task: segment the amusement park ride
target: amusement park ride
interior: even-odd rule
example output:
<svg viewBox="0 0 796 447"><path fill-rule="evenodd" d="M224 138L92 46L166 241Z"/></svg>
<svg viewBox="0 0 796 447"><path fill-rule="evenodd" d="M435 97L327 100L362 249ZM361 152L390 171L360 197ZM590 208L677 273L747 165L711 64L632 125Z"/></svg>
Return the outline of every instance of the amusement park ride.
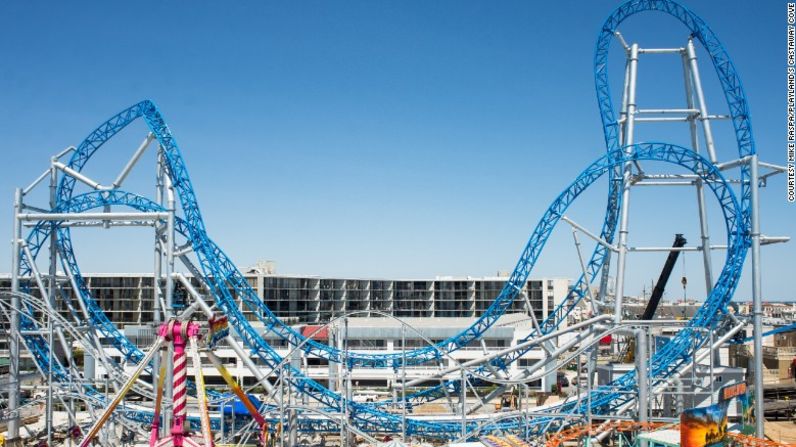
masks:
<svg viewBox="0 0 796 447"><path fill-rule="evenodd" d="M615 429L631 418L638 428L664 421L651 411L652 396L666 392L751 322L727 311L750 249L753 293L754 352L761 353L760 245L789 240L761 235L758 190L770 176L783 172L783 167L758 161L746 96L730 56L703 19L672 0L630 0L613 11L600 30L593 64L606 150L555 198L533 231L513 271L491 306L468 328L456 336L421 348L376 354L328 345L307 337L274 315L223 251L209 236L179 147L157 106L147 99L102 122L80 145L69 147L51 159L49 168L28 187L17 189L15 198L11 291L0 295L0 310L10 326L12 388L8 396L8 440L20 437L19 359L24 348L47 383L47 438L52 443L54 406L69 412L70 425L80 427L82 447L97 441L106 446L116 442L108 424L122 425L151 446L210 446L221 441L212 430L223 430L223 417L211 410L228 396L205 391L200 350L218 370L252 416L252 423L235 433L241 438L292 445L306 433L334 434L347 444L357 437L373 442L378 434L430 440L465 440L493 434L513 434L523 439L539 439L547 433L593 433L575 428L603 421L604 431ZM144 352L113 325L90 292L77 264L71 230L146 225L154 228L155 322L160 327L156 343ZM439 361L481 337L518 298L553 229L561 220L571 225L579 251L578 233L596 242L590 258L580 257L580 274L565 300L542 321L533 320L533 329L514 346L439 371L431 377L406 381L406 367ZM662 347L650 343L651 331L661 321L628 319L623 313L626 264L631 252L701 251L707 292L703 305L690 321L679 322L679 331ZM632 188L684 186L696 188L700 234L698 246L630 247L629 216ZM582 357L586 359L587 387L575 397L558 404L493 413L476 412L511 388L522 387ZM679 109L643 109L636 106L637 70L641 58L661 54L680 55L684 77L686 107ZM683 24L688 38L681 48L643 48L626 42L617 27L630 17L645 11L672 16ZM83 171L102 145L139 118L148 126L148 134L112 183L102 185ZM316 382L274 349L244 315L244 310L296 352L339 365L340 393ZM633 340L635 364L632 371L604 386L593 383L598 345L608 334ZM360 367L388 369L401 378L393 399L365 403L354 400L350 372ZM607 211L600 231L591 231L565 214L581 193L602 177L608 177ZM257 407L237 384L211 348L223 340L267 392L268 400ZM681 121L689 125L691 146L636 141L636 126L648 122ZM709 114L697 60L696 44L700 44L715 69L727 103L727 115ZM154 199L121 188L147 149L157 152L156 191ZM84 378L70 354L78 346L109 370L109 397ZM626 58L620 108L616 110L609 88L608 53L614 38L622 45ZM706 202L712 194L724 221L725 242L717 245L710 237ZM418 405L459 395L459 408L445 415L428 416L412 413ZM721 153L714 143L712 121L730 120L737 148ZM547 357L513 377L506 369L524 353L542 347ZM32 192L48 185L49 204L39 207L27 202ZM495 389L468 406L467 393L483 383ZM132 374L104 353L107 346L118 349L127 365L136 365ZM568 326L568 316L578 307L590 308L592 317ZM186 308L175 307L174 292L176 283L189 292ZM204 325L194 313L210 320L206 346L198 345ZM174 266L178 262L201 283L200 291ZM753 373L755 389L763 389L759 355ZM155 403L153 407L124 399L129 391ZM188 381L186 348L190 349L196 380ZM712 251L726 251L723 267L713 266ZM678 173L652 173L649 166L671 166ZM343 327L353 311L328 323ZM90 423L80 422L78 408L92 417ZM188 412L189 402L197 402L198 418ZM757 437L762 437L762 418L757 418ZM762 399L756 401L755 411L762 415ZM54 354L54 349L66 353L65 360ZM413 391L434 380L438 384ZM190 427L202 436L192 437Z"/></svg>
<svg viewBox="0 0 796 447"><path fill-rule="evenodd" d="M94 424L80 443L80 447L88 446L125 396L130 390L144 368L167 343L171 343L173 355L173 421L167 436L160 437L160 416L164 385L166 361L162 358L149 443L150 447L179 446L197 447L201 445L214 446L203 376L197 341L200 335L200 327L197 323L172 320L161 325L158 331L158 338L138 367ZM189 435L187 419L187 363L186 346L190 343L195 375L203 445L195 441ZM259 425L262 445L266 445L268 438L267 423L251 400L241 389L220 361L212 352L208 350L207 356L218 369L230 388L246 407ZM223 318L211 319L210 328L217 333L211 337L210 346L220 338L219 333L228 336L227 320ZM168 351L164 351L160 354L165 356Z"/></svg>

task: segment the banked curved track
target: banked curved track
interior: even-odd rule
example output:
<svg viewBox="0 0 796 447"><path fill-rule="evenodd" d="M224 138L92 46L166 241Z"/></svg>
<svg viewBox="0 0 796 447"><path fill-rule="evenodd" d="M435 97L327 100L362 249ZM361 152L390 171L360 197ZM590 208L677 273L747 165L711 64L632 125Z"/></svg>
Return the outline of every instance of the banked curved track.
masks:
<svg viewBox="0 0 796 447"><path fill-rule="evenodd" d="M750 209L749 169L741 167L741 193L738 199L716 166L690 149L664 143L644 143L625 148L620 145L617 119L609 91L607 72L608 50L615 30L625 19L640 12L655 11L666 13L681 21L709 54L722 85L734 126L739 156L755 154L747 101L737 73L725 49L704 21L683 6L668 0L635 0L624 3L609 16L599 33L594 62L596 87L607 153L590 165L555 199L535 228L505 286L485 313L467 330L436 345L397 354L343 353L333 347L309 340L276 317L258 297L232 262L208 236L186 166L176 142L155 103L145 100L115 115L97 128L76 148L67 166L81 172L95 152L130 123L141 118L159 143L168 175L176 191L182 213L176 228L191 244L198 261L198 274L248 349L267 366L276 366L283 360L245 318L233 299L233 294L241 297L244 304L265 326L266 330L295 345L302 343L307 354L338 362L344 357L350 366L399 368L405 357L407 365L424 363L456 350L479 338L509 307L526 281L545 245L547 239L566 210L582 191L604 175L609 177L607 210L600 236L608 242L613 242L620 203L621 168L626 162L636 160L668 163L680 166L701 177L713 192L724 216L728 248L724 266L710 295L688 326L650 359L650 372L655 381L662 381L691 358L693 347L702 341L703 333L695 328L717 327L737 285L750 241L749 233ZM134 364L143 357L141 351L115 328L94 300L82 279L73 249L69 228L58 227L58 247L64 268L76 279L78 296L89 311L90 322ZM76 179L64 175L57 189L55 212L81 212L107 205L125 206L142 211L160 211L160 206L136 194L118 190L74 195ZM402 418L379 408L385 403L369 404L346 402L352 421L362 429L379 432L400 431ZM625 392L635 387L635 376L630 372L616 381L613 386L595 390L590 400L593 412L611 412L632 398ZM330 411L339 411L344 398L301 374L300 370L291 370L291 386L321 403ZM461 421L431 422L410 417L405 424L409 434L454 438L461 432ZM588 279L581 275L570 294L541 325L541 334L548 333L559 327L583 296L579 291ZM49 365L45 339L33 335L25 337L36 360L45 371L52 367L57 379L66 380L69 373L58 365ZM431 401L457 389L459 381L452 381L406 397L412 404ZM596 278L608 261L607 250L598 244L587 265L588 278ZM36 225L26 239L33 252L38 253L49 236L50 225ZM516 429L527 422L517 415L480 428L484 431ZM504 368L522 355L519 351L493 361L493 367ZM556 412L585 412L586 399L581 404L571 403L555 408ZM550 418L535 418L530 425L539 430L548 425ZM20 256L21 275L31 272L27 260ZM141 413L134 417L141 422L151 419L151 414ZM480 375L490 375L485 365L476 371ZM467 429L476 429L478 422L472 420ZM532 331L526 339L538 337L540 332ZM304 429L325 429L302 423Z"/></svg>

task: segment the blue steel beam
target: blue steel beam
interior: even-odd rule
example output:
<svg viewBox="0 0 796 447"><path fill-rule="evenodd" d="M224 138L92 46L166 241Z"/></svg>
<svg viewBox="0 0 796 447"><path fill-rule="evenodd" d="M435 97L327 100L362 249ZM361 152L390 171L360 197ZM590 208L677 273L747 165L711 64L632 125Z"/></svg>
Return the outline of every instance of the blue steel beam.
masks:
<svg viewBox="0 0 796 447"><path fill-rule="evenodd" d="M702 176L714 191L724 212L728 237L743 239L746 234L738 229L740 211L732 191L713 165L688 149L660 143L635 145L632 157L624 157L622 151L610 153L592 164L555 200L538 224L530 239L543 246L559 219L579 194L600 177L628 160L656 160L679 164ZM232 298L223 295L218 303L225 311L248 346L268 364L274 365L283 360L257 334L243 317ZM107 204L125 202L129 206L142 210L159 210L155 204L127 193L114 194L92 193L76 197L75 206L69 207L69 211L74 212ZM354 419L364 426L374 425L386 429L397 429L400 417L358 403L349 403ZM742 265L742 254L740 264L732 261L738 258L737 241L733 239L728 242L728 260L718 282L729 286L716 288L715 295L728 299L737 281L737 274L741 271L727 268ZM293 385L314 398L335 408L339 408L340 397L301 375L300 371L294 370ZM441 436L447 433L456 433L459 428L458 423L432 423L410 420L407 428L412 433ZM688 342L676 347L688 350L694 335L683 330ZM221 252L208 238L205 242L217 256ZM705 318L700 313L700 318L695 320L695 324L704 324ZM178 225L182 231L187 231L182 221ZM602 402L609 397L603 396L598 402ZM529 273L534 265L527 265ZM742 244L744 255L746 246ZM659 364L667 364L657 359ZM631 386L630 381L623 386ZM666 353L665 348L658 352Z"/></svg>
<svg viewBox="0 0 796 447"><path fill-rule="evenodd" d="M684 167L703 178L716 195L724 214L728 237L728 258L710 302L727 301L734 290L746 248L745 242L746 233L739 231L741 211L732 190L715 167L711 163L690 150L663 143L635 144L632 156L626 158L621 150L612 152L594 162L552 203L532 234L531 239L541 245L540 251L555 226L568 208L584 190L615 167L631 160L663 161ZM257 333L246 320L232 298L221 294L217 302L248 347L268 365L274 366L283 360ZM366 405L353 402L348 402L354 421L363 427L374 426L386 431L397 431L402 419L398 416ZM301 374L300 370L292 370L292 386L334 409L339 408L342 398ZM436 423L411 419L406 423L410 433L434 436L449 436L461 429L458 422ZM676 349L661 349L660 353L667 354L662 358L652 358L653 371L659 371L662 366L676 365L667 359L686 358L692 340L700 334L683 330L681 338L685 337L686 343L672 344ZM597 392L595 403L612 402L624 397L620 393ZM715 319L709 310L699 314L692 324L702 325ZM632 387L632 375L623 377L618 384L624 387ZM215 246L209 239L205 241L206 246ZM212 248L213 253L221 253L217 248ZM534 265L527 265L528 272ZM214 280L206 278L212 285Z"/></svg>
<svg viewBox="0 0 796 447"><path fill-rule="evenodd" d="M620 150L619 125L611 96L608 78L608 52L618 26L633 15L646 12L658 12L670 15L687 27L693 36L707 51L722 86L734 127L739 158L756 153L755 149L748 104L740 78L727 52L716 35L702 19L682 5L669 0L631 0L621 5L612 12L605 21L598 36L595 50L594 63L595 87L607 151ZM610 252L598 243L587 265L588 278L581 274L566 298L540 323L542 335L555 331L584 297L582 290L602 272L607 275ZM613 243L621 202L622 178L621 169L617 168L609 177L609 187L606 213L600 237L609 243ZM414 405L443 398L447 393L457 391L461 381L454 380L408 396L406 400ZM749 186L750 171L748 165L741 165L741 207L744 213L744 228L750 228L750 208L751 194ZM494 366L503 367L512 363L528 351L520 350L496 360ZM521 342L533 339L540 335L534 327ZM490 369L486 365L476 371L480 375L491 375Z"/></svg>
<svg viewBox="0 0 796 447"><path fill-rule="evenodd" d="M238 312L230 291L243 297L243 302L275 333L294 345L302 342L301 336L274 316L248 286L240 273L222 251L207 236L186 168L175 141L156 107L150 101L143 101L113 117L97 129L78 147L69 163L70 167L79 171L105 142L135 119L143 117L163 148L169 174L178 192L188 234L210 288L218 304L231 315L230 321L249 348L269 364L278 363L278 356ZM741 156L755 153L746 101L738 76L724 49L704 22L682 6L670 1L631 1L622 5L609 17L600 35L595 56L595 77L610 164L604 156L596 163L604 167L611 178L607 213L601 236L611 242L615 230L620 186L612 169L619 165L618 128L607 83L607 50L616 26L628 17L642 11L663 11L681 20L708 51L719 75L731 113ZM571 202L593 180L588 173L594 174L593 164L550 206L526 245L509 280L490 308L472 327L434 347L423 348L407 353L407 364L415 364L438 358L440 351L451 352L479 337L509 306L531 271L561 213L560 207ZM731 253L715 287L720 293L712 293L694 321L714 326L737 282L746 248L744 244L743 250ZM735 233L728 232L728 237L740 237L748 243L749 196L748 169L743 167L740 205L729 207L734 198L729 188L713 189L730 224L735 226ZM712 165L692 156L687 149L656 143L645 147L636 145L633 158L697 165L711 172ZM684 331L653 359L652 370L667 374L680 364L692 343L699 337L698 333ZM366 405L349 403L354 419L361 423L382 427L395 426L395 417ZM339 407L341 398L308 379L297 376L292 385L334 409ZM351 365L394 368L401 365L401 354L374 355L348 353ZM460 423L430 424L412 420L409 429L415 433L430 433L458 432ZM543 332L548 332L558 325L581 297L576 294L569 297L543 325ZM307 353L339 362L342 354L334 348L312 341L307 344ZM588 265L591 278L595 277L607 260L607 253L598 246ZM76 180L65 175L58 189L59 203L71 199ZM594 400L603 405L621 400L616 394ZM620 379L619 386L632 386L634 379L631 374ZM501 359L499 365L509 364L512 358Z"/></svg>

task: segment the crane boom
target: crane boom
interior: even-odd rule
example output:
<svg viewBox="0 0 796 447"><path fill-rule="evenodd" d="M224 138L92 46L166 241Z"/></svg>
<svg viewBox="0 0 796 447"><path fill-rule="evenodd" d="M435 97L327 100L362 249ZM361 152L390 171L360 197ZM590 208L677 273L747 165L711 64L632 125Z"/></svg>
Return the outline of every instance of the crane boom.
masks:
<svg viewBox="0 0 796 447"><path fill-rule="evenodd" d="M674 242L672 246L674 249L670 251L658 280L653 290L646 308L642 316L641 320L649 320L653 319L663 293L671 273L680 254L680 250L676 250L676 248L682 248L688 241L680 234L676 234Z"/></svg>

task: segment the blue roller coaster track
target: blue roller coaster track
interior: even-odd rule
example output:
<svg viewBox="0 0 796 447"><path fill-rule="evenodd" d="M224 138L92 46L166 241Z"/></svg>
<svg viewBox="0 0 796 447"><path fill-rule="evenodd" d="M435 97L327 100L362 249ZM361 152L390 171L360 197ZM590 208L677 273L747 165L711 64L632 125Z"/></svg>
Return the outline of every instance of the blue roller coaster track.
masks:
<svg viewBox="0 0 796 447"><path fill-rule="evenodd" d="M176 222L176 231L189 241L198 261L198 275L247 348L267 366L273 368L284 360L243 315L234 298L239 297L247 310L264 324L265 332L278 336L292 346L301 345L306 354L337 362L345 361L347 367L398 368L433 361L480 338L510 306L522 288L542 252L550 235L572 202L599 178L607 175L609 187L606 213L599 237L613 244L623 188L621 168L630 161L648 161L677 165L700 177L714 194L724 217L728 248L724 266L709 296L689 325L649 360L651 375L657 383L666 379L694 355L693 347L704 340L704 332L696 328L714 328L719 325L737 285L750 241L750 173L747 165L740 165L741 183L739 199L716 166L692 150L663 142L621 145L618 122L608 83L608 52L617 27L626 19L641 12L663 12L679 20L710 56L725 95L734 128L739 158L755 154L748 104L739 77L724 47L703 20L686 8L670 0L631 0L618 7L606 20L598 37L593 63L597 96L607 152L583 171L548 207L523 248L514 270L489 308L466 330L437 344L401 353L378 354L345 352L305 337L271 313L227 255L209 238L186 166L176 142L156 105L147 99L116 114L93 131L74 151L67 166L79 173L102 146L131 123L141 118L158 142L166 169L178 197L182 216ZM26 240L34 255L39 253L53 231L57 231L57 243L64 270L69 272L77 286L76 295L88 311L89 322L133 364L141 360L144 354L111 323L85 285L75 256L69 228L42 222L34 226ZM321 403L328 411L337 412L345 405L354 424L364 431L395 432L401 430L402 418L383 409L390 401L367 404L349 402L292 367L289 380L294 389ZM142 211L164 211L161 206L141 196L120 190L98 191L75 195L76 178L65 174L57 187L55 212L81 212L110 205ZM583 287L608 270L610 251L598 244L587 263L587 274L578 278L568 297L524 341L547 334L559 328L583 298ZM590 400L592 413L612 412L634 397L626 393L635 387L635 373L629 373L608 387L595 390ZM405 422L408 434L450 438L462 433L460 421L439 422L410 418ZM25 337L43 371L52 368L58 380L67 381L69 373L58 364L49 365L46 339L29 334ZM456 379L405 397L412 405L438 399L457 390L461 383ZM473 375L491 375L495 368L504 369L519 358L525 351L515 351L473 371ZM479 428L476 421L468 422L468 430L515 430L525 423L519 415ZM585 400L556 407L557 411L586 413ZM328 430L328 423L302 421L302 430ZM530 425L541 431L553 418L535 418ZM20 271L23 276L31 272L31 265L20 255ZM140 412L130 417L142 422L151 419L151 414ZM22 326L33 324L23 318Z"/></svg>

